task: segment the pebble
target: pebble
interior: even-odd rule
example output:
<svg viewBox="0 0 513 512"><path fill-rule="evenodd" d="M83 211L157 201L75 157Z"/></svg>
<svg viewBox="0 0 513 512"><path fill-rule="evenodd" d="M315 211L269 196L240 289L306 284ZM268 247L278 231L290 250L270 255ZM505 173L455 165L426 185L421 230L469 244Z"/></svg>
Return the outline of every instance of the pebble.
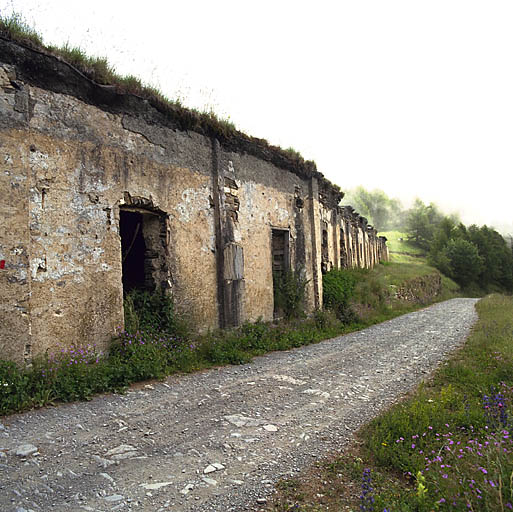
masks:
<svg viewBox="0 0 513 512"><path fill-rule="evenodd" d="M163 487L165 487L172 484L174 482L170 481L166 481L168 482L158 482L149 484L147 483L141 484L142 487L147 490L157 490Z"/></svg>
<svg viewBox="0 0 513 512"><path fill-rule="evenodd" d="M115 483L114 479L107 473L99 473L100 475L101 476L106 479L112 483Z"/></svg>
<svg viewBox="0 0 513 512"><path fill-rule="evenodd" d="M106 496L105 495L104 499L109 502L116 502L124 499L125 498L121 495L117 494L112 494L114 495Z"/></svg>
<svg viewBox="0 0 513 512"><path fill-rule="evenodd" d="M112 461L101 457L97 455L92 455L93 459L100 463L104 469L110 466L115 464L115 461Z"/></svg>
<svg viewBox="0 0 513 512"><path fill-rule="evenodd" d="M17 456L24 457L37 453L38 451L37 447L31 444L24 444L19 446L18 446L15 453Z"/></svg>
<svg viewBox="0 0 513 512"><path fill-rule="evenodd" d="M193 484L187 484L180 492L181 494L186 495L195 488Z"/></svg>
<svg viewBox="0 0 513 512"><path fill-rule="evenodd" d="M131 445L122 444L110 450L106 453L107 458L108 457L125 454L129 452L137 451L136 450L136 448Z"/></svg>

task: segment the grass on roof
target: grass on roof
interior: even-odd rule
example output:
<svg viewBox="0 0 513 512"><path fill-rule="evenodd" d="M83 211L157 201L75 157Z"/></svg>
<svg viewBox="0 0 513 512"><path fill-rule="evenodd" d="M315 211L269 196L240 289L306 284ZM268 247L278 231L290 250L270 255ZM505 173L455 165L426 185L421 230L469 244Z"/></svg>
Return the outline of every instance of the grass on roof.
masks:
<svg viewBox="0 0 513 512"><path fill-rule="evenodd" d="M132 94L148 100L153 106L166 113L173 113L180 118L180 123L184 130L197 131L208 136L215 135L219 136L223 139L240 138L246 139L259 145L263 145L276 152L297 167L316 168L315 163L307 161L296 151L290 149L286 150L270 145L266 140L253 138L238 131L233 123L228 119L220 118L213 110L203 111L192 108L185 108L179 100L172 100L167 97L157 88L145 84L138 78L132 75L126 76L119 75L105 57L96 57L88 56L81 48L68 45L58 47L44 44L42 36L24 20L20 14L14 13L9 16L5 16L0 13L0 36L35 50L57 57L75 68L88 78L101 85L113 85L119 93Z"/></svg>

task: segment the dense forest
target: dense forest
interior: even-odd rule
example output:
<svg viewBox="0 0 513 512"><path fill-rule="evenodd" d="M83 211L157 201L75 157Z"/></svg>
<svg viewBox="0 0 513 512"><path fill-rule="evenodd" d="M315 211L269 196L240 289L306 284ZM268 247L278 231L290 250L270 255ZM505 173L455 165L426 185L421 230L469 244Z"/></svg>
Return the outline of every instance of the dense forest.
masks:
<svg viewBox="0 0 513 512"><path fill-rule="evenodd" d="M479 289L485 292L496 291L513 291L513 249L511 237L507 240L492 227L472 225L466 226L454 215L445 215L435 203L426 204L417 198L411 208L405 209L399 200L390 198L381 190L368 191L361 186L348 192L344 198L343 204L350 204L380 232L394 230L404 232L408 241L424 251L430 264L455 281L464 289Z"/></svg>

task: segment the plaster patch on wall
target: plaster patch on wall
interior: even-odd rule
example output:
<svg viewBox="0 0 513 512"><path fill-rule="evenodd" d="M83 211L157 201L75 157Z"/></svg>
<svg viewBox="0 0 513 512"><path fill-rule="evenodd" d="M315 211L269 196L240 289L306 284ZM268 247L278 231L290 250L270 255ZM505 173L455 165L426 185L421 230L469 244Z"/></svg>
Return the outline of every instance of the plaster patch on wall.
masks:
<svg viewBox="0 0 513 512"><path fill-rule="evenodd" d="M37 151L31 151L29 155L29 162L31 167L35 169L39 169L46 170L49 168L49 162L48 164L49 155L36 150Z"/></svg>
<svg viewBox="0 0 513 512"><path fill-rule="evenodd" d="M21 282L25 282L27 278L27 271L19 266L18 267L14 273L13 276L16 281Z"/></svg>
<svg viewBox="0 0 513 512"><path fill-rule="evenodd" d="M289 211L283 208L277 208L278 214L278 219L280 223L281 223L288 219L289 217Z"/></svg>
<svg viewBox="0 0 513 512"><path fill-rule="evenodd" d="M89 221L96 226L103 226L107 225L108 215L107 211L102 208L101 205L91 203L88 197L82 194L72 195L70 203L71 208L81 220Z"/></svg>
<svg viewBox="0 0 513 512"><path fill-rule="evenodd" d="M92 252L92 257L94 262L97 263L105 251L100 247L95 247Z"/></svg>
<svg viewBox="0 0 513 512"><path fill-rule="evenodd" d="M34 204L34 206L41 208L42 206L42 194L37 188L33 187L31 188L30 189L30 202Z"/></svg>
<svg viewBox="0 0 513 512"><path fill-rule="evenodd" d="M286 223L284 222L289 219L289 213L287 209L280 207L280 205L276 198L272 197L269 197L268 202L269 206L268 207L268 215L271 222L271 212L274 212L277 219L280 224Z"/></svg>
<svg viewBox="0 0 513 512"><path fill-rule="evenodd" d="M320 219L328 223L331 223L332 219L332 210L329 210L321 206L319 210L320 210Z"/></svg>
<svg viewBox="0 0 513 512"><path fill-rule="evenodd" d="M56 254L51 254L45 258L32 258L30 261L30 267L32 280L41 282L49 280L57 280L67 276L72 275L75 282L83 282L83 273L84 269L81 265L76 265L73 261L64 259L61 261Z"/></svg>
<svg viewBox="0 0 513 512"><path fill-rule="evenodd" d="M38 272L42 270L46 270L46 262L44 258L34 258L30 260L30 265L31 275L33 279L35 279L37 275Z"/></svg>
<svg viewBox="0 0 513 512"><path fill-rule="evenodd" d="M241 196L243 199L241 202L239 212L240 210L241 218L245 221L246 231L249 231L252 222L256 221L264 224L266 216L266 212L255 199L259 193L256 184L253 182L245 182L240 185L242 192Z"/></svg>
<svg viewBox="0 0 513 512"><path fill-rule="evenodd" d="M188 223L192 221L196 215L202 212L207 212L211 209L210 200L210 194L211 192L209 188L205 186L198 189L189 188L184 190L181 197L182 201L175 208L179 215L179 221Z"/></svg>
<svg viewBox="0 0 513 512"><path fill-rule="evenodd" d="M12 178L11 186L14 186L14 184L18 184L27 180L27 177L22 175L13 175ZM10 175L10 173L8 171L4 172L8 175Z"/></svg>
<svg viewBox="0 0 513 512"><path fill-rule="evenodd" d="M209 241L208 245L203 245L201 248L201 252L206 253L210 253L215 251L215 243L216 245L215 236L213 222L210 222L209 225L210 232L209 237Z"/></svg>
<svg viewBox="0 0 513 512"><path fill-rule="evenodd" d="M103 181L105 174L105 170L94 166L87 166L82 163L76 167L71 175L69 176L68 181L72 188L83 193L93 192L100 193L104 192L112 188L111 185L106 185ZM87 180L84 180L84 176L87 176Z"/></svg>

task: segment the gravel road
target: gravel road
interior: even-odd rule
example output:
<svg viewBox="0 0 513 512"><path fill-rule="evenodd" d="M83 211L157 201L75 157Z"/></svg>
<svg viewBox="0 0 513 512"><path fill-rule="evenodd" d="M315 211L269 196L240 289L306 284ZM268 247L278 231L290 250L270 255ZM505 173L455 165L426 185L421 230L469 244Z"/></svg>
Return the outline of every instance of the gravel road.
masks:
<svg viewBox="0 0 513 512"><path fill-rule="evenodd" d="M340 449L349 442L355 430L412 388L463 342L476 318L474 299L453 299L354 333L303 348L259 357L247 365L214 369L191 375L170 377L166 381L137 386L123 395L98 396L90 402L62 405L0 419L0 511L33 511L232 511L257 510L273 490L273 484L280 478L296 474L324 454Z"/></svg>

